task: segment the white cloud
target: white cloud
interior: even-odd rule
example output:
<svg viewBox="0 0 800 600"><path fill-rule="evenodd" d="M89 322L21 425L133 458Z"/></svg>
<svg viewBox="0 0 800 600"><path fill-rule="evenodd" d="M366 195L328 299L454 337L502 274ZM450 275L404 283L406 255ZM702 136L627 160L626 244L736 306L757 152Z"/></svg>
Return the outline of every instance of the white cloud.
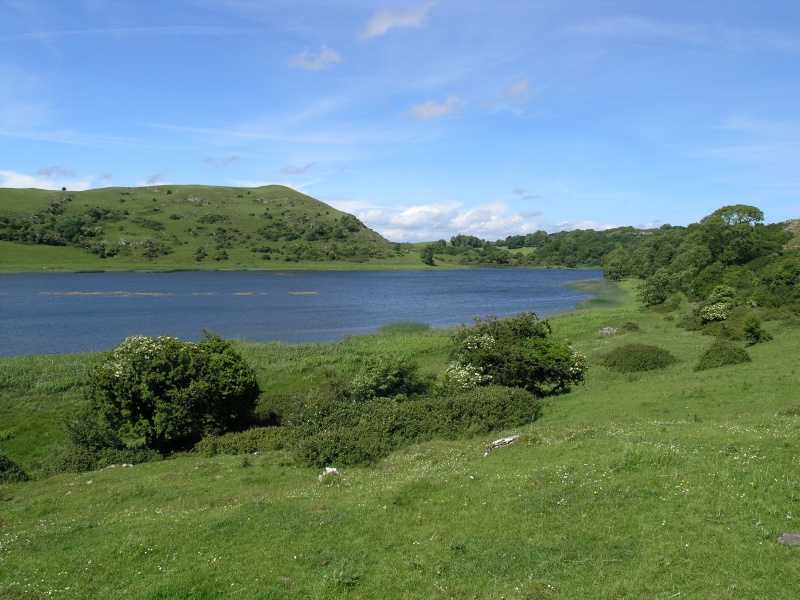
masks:
<svg viewBox="0 0 800 600"><path fill-rule="evenodd" d="M50 190L57 190L65 187L69 190L76 191L82 191L91 188L92 178L88 177L81 179L75 179L74 172L69 180L65 179L53 178L46 175L42 176L34 176L18 173L14 171L4 170L0 170L0 187L7 188L32 188Z"/></svg>
<svg viewBox="0 0 800 600"><path fill-rule="evenodd" d="M368 226L392 241L431 241L439 239L448 239L457 234L474 235L490 242L511 235L531 233L541 229L553 229L537 217L542 213L530 211L516 214L508 205L501 203L494 203L466 209L457 202L421 204L408 207L394 208L375 206L363 201L327 200L338 209L352 213Z"/></svg>
<svg viewBox="0 0 800 600"><path fill-rule="evenodd" d="M367 24L365 28L359 35L359 39L363 40L384 35L391 29L396 28L421 28L426 24L427 14L435 2L430 2L421 6L405 10L396 11L386 10L376 13Z"/></svg>
<svg viewBox="0 0 800 600"><path fill-rule="evenodd" d="M420 120L425 120L449 115L465 107L467 103L464 99L457 95L451 95L442 103L433 100L417 105L406 111L407 115Z"/></svg>
<svg viewBox="0 0 800 600"><path fill-rule="evenodd" d="M555 227L557 231L585 230L589 230L589 229L597 231L612 229L621 226L617 224L604 224L591 220L577 221L579 222L564 221L557 223Z"/></svg>
<svg viewBox="0 0 800 600"><path fill-rule="evenodd" d="M335 51L323 44L319 53L313 53L308 51L304 51L292 57L288 63L290 67L314 71L323 71L331 69L343 61L342 57Z"/></svg>

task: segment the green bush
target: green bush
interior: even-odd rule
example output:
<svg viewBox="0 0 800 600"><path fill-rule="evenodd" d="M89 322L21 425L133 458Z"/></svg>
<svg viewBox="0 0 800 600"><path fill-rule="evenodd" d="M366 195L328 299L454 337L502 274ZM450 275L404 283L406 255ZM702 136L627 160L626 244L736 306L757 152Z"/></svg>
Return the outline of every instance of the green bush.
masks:
<svg viewBox="0 0 800 600"><path fill-rule="evenodd" d="M752 361L746 350L732 342L717 338L705 352L700 357L694 368L695 372L729 365L739 364Z"/></svg>
<svg viewBox="0 0 800 600"><path fill-rule="evenodd" d="M627 321L619 328L621 333L632 333L641 331L641 327L635 322Z"/></svg>
<svg viewBox="0 0 800 600"><path fill-rule="evenodd" d="M744 337L747 341L749 345L768 341L772 339L772 335L762 328L761 321L756 314L749 314L744 320L742 326Z"/></svg>
<svg viewBox="0 0 800 600"><path fill-rule="evenodd" d="M294 438L294 433L291 428L283 427L259 427L240 432L234 432L218 436L209 436L203 439L195 445L194 451L207 457L218 454L236 455L285 449L290 446Z"/></svg>
<svg viewBox="0 0 800 600"><path fill-rule="evenodd" d="M606 354L601 360L602 364L611 370L622 373L640 372L664 368L678 360L667 350L655 346L643 344L627 344L614 349Z"/></svg>
<svg viewBox="0 0 800 600"><path fill-rule="evenodd" d="M53 475L61 473L77 473L98 470L112 465L135 464L158 461L162 459L162 455L154 450L142 448L89 448L73 444L66 444L55 449L49 456L43 470L47 473Z"/></svg>
<svg viewBox="0 0 800 600"><path fill-rule="evenodd" d="M388 354L383 354L366 360L361 370L353 380L350 389L350 397L354 402L363 403L372 401L378 398L391 398L399 396L411 397L425 392L429 384L418 373L418 366L405 357L400 357Z"/></svg>
<svg viewBox="0 0 800 600"><path fill-rule="evenodd" d="M571 385L583 381L586 369L585 357L571 348L567 343L560 343L549 338L551 331L548 321L540 321L534 313L526 312L502 320L492 316L476 320L475 326L458 329L453 336L454 348L450 358L457 364L480 375L481 383L523 388L538 396L545 396L569 391Z"/></svg>
<svg viewBox="0 0 800 600"><path fill-rule="evenodd" d="M164 336L153 338L135 335L107 353L104 361L91 371L86 388L87 408L77 421L85 421L70 432L74 443L90 448L107 447L121 449L127 447L145 447L164 452L191 446L206 435L217 435L234 430L240 430L251 424L256 401L260 393L255 373L234 350L230 344L217 336L208 335L204 341L188 343Z"/></svg>
<svg viewBox="0 0 800 600"><path fill-rule="evenodd" d="M358 464L371 464L402 447L434 439L454 439L479 435L492 431L529 424L539 418L542 408L541 401L531 393L521 389L498 386L486 386L465 393L441 398L423 398L400 403L385 399L375 400L367 406L334 402L318 403L305 415L304 428L295 449L295 455L298 460L312 466L336 466Z"/></svg>
<svg viewBox="0 0 800 600"><path fill-rule="evenodd" d="M4 454L0 454L0 483L14 483L28 481L29 477L23 468Z"/></svg>

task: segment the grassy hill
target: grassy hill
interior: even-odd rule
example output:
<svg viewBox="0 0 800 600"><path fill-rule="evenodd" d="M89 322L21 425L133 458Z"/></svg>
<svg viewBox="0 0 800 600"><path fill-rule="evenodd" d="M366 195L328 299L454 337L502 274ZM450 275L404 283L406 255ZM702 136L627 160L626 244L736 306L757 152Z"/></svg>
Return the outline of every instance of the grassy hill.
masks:
<svg viewBox="0 0 800 600"><path fill-rule="evenodd" d="M659 312L642 310L633 301L633 285L605 283L615 294L551 321L555 337L571 339L575 348L586 355L589 367L585 384L549 401L542 418L532 425L460 441L435 441L396 452L373 467L341 469L341 476L320 485L317 470L298 465L286 451L261 451L257 455L208 457L188 454L165 461L48 478L0 487L0 597L58 596L68 598L498 598L795 598L800 577L800 553L776 540L783 532L800 531L800 408L797 397L800 324L795 317L763 323L774 339L748 348L752 362L702 371L692 369L713 338L675 326L689 306ZM33 473L63 436L60 416L82 404L82 376L98 359L98 354L0 358L0 449ZM447 331L408 331L400 329L328 344L296 345L238 343L237 348L254 368L267 395L316 386L329 370L351 372L369 355L389 351L415 359L425 371L438 372L446 362L451 342ZM678 360L662 370L619 374L601 365L607 352L633 342L667 348ZM513 433L521 436L515 444L483 456L488 441ZM615 336L598 333L606 327L623 328Z"/></svg>
<svg viewBox="0 0 800 600"><path fill-rule="evenodd" d="M172 185L135 188L107 188L76 192L29 189L0 189L0 250L3 256L1 271L85 270L256 269L283 268L357 268L379 263L384 269L419 264L419 256L406 245L394 244L366 227L355 217L287 187L274 185L255 188L241 188Z"/></svg>

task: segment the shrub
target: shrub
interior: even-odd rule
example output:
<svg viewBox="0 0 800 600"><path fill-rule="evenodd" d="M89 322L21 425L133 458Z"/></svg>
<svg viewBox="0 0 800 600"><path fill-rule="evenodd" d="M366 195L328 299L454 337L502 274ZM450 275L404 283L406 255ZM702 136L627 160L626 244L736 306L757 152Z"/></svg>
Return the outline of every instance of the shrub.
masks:
<svg viewBox="0 0 800 600"><path fill-rule="evenodd" d="M746 350L732 342L720 339L716 339L711 345L700 357L694 368L695 372L729 365L739 364L752 361Z"/></svg>
<svg viewBox="0 0 800 600"><path fill-rule="evenodd" d="M548 321L540 321L534 313L529 312L503 319L490 316L485 319L476 319L475 326L462 328L453 334L454 349L451 354L451 359L463 368L473 368L485 379L481 382L526 389L539 397L569 391L571 385L583 381L586 368L585 357L571 349L568 343L560 343L549 338L551 331Z"/></svg>
<svg viewBox="0 0 800 600"><path fill-rule="evenodd" d="M627 344L614 349L607 354L601 359L602 364L611 370L622 373L640 372L664 368L678 360L669 351L655 346L643 344Z"/></svg>
<svg viewBox="0 0 800 600"><path fill-rule="evenodd" d="M105 447L117 448L141 446L162 452L191 446L206 435L215 435L243 428L250 424L256 401L260 393L255 373L234 350L230 344L217 336L207 335L205 340L195 343L186 343L170 337L149 338L135 335L108 352L104 360L90 374L86 390L88 404L83 423L71 435L74 443L90 448Z"/></svg>
<svg viewBox="0 0 800 600"><path fill-rule="evenodd" d="M760 319L754 314L750 314L744 319L743 328L743 334L749 345L753 345L757 343L769 341L773 336L762 328Z"/></svg>
<svg viewBox="0 0 800 600"><path fill-rule="evenodd" d="M293 440L293 430L286 427L259 427L240 432L227 433L221 436L207 436L195 445L194 451L206 456L212 456L217 454L236 455L285 449L290 446Z"/></svg>
<svg viewBox="0 0 800 600"><path fill-rule="evenodd" d="M162 455L158 451L142 448L89 448L73 444L67 444L56 448L50 454L44 467L44 471L50 474L87 472L104 468L111 465L128 464L137 464L162 460Z"/></svg>
<svg viewBox="0 0 800 600"><path fill-rule="evenodd" d="M440 392L444 395L450 395L471 390L483 384L491 381L492 376L482 374L482 369L471 364L463 364L457 361L449 364L443 372L440 384Z"/></svg>
<svg viewBox="0 0 800 600"><path fill-rule="evenodd" d="M428 385L417 372L418 366L405 357L400 357L388 354L384 354L373 358L368 358L360 371L353 380L350 390L350 395L352 400L359 403L364 403L380 398L389 398L400 396L412 397L425 391Z"/></svg>
<svg viewBox="0 0 800 600"><path fill-rule="evenodd" d="M636 332L641 332L641 327L635 322L627 321L619 328L621 332L625 333Z"/></svg>
<svg viewBox="0 0 800 600"><path fill-rule="evenodd" d="M295 449L295 458L309 465L319 467L335 465L370 464L405 446L434 439L453 439L484 434L494 430L529 424L539 418L542 408L541 401L525 389L488 386L444 398L424 398L400 403L389 400L375 400L367 406L331 402L327 407L316 406L313 415L319 419L314 428L307 428Z"/></svg>
<svg viewBox="0 0 800 600"><path fill-rule="evenodd" d="M0 454L0 483L14 483L28 481L29 477L23 468L4 454Z"/></svg>

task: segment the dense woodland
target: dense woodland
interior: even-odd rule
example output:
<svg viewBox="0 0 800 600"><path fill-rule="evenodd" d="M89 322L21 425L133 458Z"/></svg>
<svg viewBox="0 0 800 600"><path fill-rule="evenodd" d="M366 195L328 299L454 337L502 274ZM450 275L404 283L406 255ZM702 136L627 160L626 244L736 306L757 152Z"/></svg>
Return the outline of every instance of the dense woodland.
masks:
<svg viewBox="0 0 800 600"><path fill-rule="evenodd" d="M642 280L640 299L648 306L656 306L668 301L672 294L683 293L690 301L704 301L718 285L733 288L736 298L754 303L759 306L800 311L800 225L798 221L764 225L762 211L754 206L734 205L723 207L688 227L665 225L658 229L642 230L626 227L603 231L579 230L551 234L541 231L523 236L513 236L491 243L473 236L457 235L448 243L442 240L428 245L421 250L422 261L435 265L438 258L457 257L462 264L551 267L603 267L607 278L614 280L637 278Z"/></svg>

